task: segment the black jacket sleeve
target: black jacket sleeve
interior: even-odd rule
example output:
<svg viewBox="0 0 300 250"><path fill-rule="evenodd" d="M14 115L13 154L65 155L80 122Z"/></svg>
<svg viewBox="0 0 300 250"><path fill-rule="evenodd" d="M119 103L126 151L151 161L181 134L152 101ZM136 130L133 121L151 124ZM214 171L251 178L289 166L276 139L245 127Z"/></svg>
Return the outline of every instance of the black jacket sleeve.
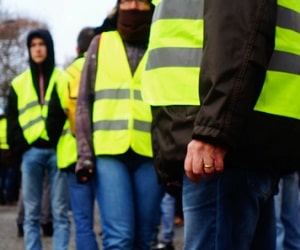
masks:
<svg viewBox="0 0 300 250"><path fill-rule="evenodd" d="M10 148L12 152L16 157L20 157L25 151L29 149L30 145L29 145L24 137L23 132L18 119L19 114L18 107L18 99L16 94L12 87L10 90L7 104L6 108L7 120L7 141Z"/></svg>
<svg viewBox="0 0 300 250"><path fill-rule="evenodd" d="M252 111L263 85L266 71L268 64L274 49L276 18L276 13L277 9L276 0L231 0L227 1L219 0L211 0L205 1L204 16L204 43L199 85L201 106L196 118L193 135L193 138L200 139L231 146L236 144L240 136L244 125L247 118Z"/></svg>

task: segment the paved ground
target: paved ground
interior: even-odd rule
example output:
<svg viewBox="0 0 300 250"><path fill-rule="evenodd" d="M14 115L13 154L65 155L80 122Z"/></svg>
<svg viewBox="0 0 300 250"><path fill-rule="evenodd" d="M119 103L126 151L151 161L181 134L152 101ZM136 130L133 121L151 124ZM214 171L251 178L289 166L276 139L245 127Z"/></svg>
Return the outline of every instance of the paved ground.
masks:
<svg viewBox="0 0 300 250"><path fill-rule="evenodd" d="M24 250L23 238L17 238L17 228L16 224L17 208L16 206L0 206L0 250ZM174 244L176 250L181 250L183 245L183 227L177 226L175 229L175 235ZM74 237L74 224L72 220L72 215L70 212L71 222L71 235L70 246L69 250L75 250ZM52 250L52 242L51 238L43 238L43 250ZM95 216L96 222L95 231L100 232L98 216ZM102 237L98 236L99 246L101 245L101 238Z"/></svg>

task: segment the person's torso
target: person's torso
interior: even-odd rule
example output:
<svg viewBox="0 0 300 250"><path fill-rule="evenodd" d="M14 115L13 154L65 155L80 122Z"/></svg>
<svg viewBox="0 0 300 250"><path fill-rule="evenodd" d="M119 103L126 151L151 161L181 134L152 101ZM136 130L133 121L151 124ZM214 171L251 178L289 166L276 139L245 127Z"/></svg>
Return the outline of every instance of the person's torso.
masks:
<svg viewBox="0 0 300 250"><path fill-rule="evenodd" d="M120 154L126 152L130 147L137 153L146 156L152 156L150 128L152 119L150 106L143 101L141 97L140 85L141 81L141 74L145 64L145 56L141 59L133 75L132 74L123 43L120 36L116 31L102 33L99 45L96 80L95 87L95 96L93 106L92 118L93 124L93 136L95 155L104 154Z"/></svg>
<svg viewBox="0 0 300 250"><path fill-rule="evenodd" d="M40 138L47 141L49 140L46 129L45 122L45 118L48 113L48 105L54 85L58 80L61 73L59 69L55 69L52 74L49 84L45 92L45 102L42 104L39 103L39 97L34 86L31 75L30 70L24 72L13 80L12 86L17 96L18 117L19 123L21 127L25 138L28 144L35 142L36 140Z"/></svg>

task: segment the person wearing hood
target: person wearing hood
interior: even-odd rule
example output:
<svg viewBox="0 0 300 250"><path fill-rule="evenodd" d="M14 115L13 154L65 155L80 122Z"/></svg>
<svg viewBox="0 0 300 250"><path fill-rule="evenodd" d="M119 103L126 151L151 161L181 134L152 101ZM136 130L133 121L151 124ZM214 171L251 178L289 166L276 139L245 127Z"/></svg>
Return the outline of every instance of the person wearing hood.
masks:
<svg viewBox="0 0 300 250"><path fill-rule="evenodd" d="M24 238L26 250L42 250L42 245L40 235L40 228L41 206L44 174L47 170L50 182L51 204L54 224L53 243L53 249L68 250L70 231L70 223L68 213L69 205L67 188L66 173L57 170L55 149L49 139L45 121L48 114L48 105L52 90L57 83L61 81L66 81L62 71L55 67L55 62L54 47L52 37L49 31L45 29L35 29L30 32L27 37L27 44L29 56L29 68L13 79L8 97L7 110L7 129L8 143L14 153L22 157L21 167L22 177L22 193L25 211L24 226Z"/></svg>
<svg viewBox="0 0 300 250"><path fill-rule="evenodd" d="M145 56L154 6L147 0L122 0L117 2L117 6L107 21L110 29L114 26L114 30L102 32L93 39L89 47L85 64L82 72L76 111L76 134L78 159L75 170L78 180L84 182L92 179L99 208L103 233L103 249L141 250L150 249L152 240L157 230L157 222L160 216L160 204L163 193L162 187L158 183L153 164L150 128L152 119L150 106L142 100L140 91L141 75L145 65ZM101 31L106 30L103 26Z"/></svg>

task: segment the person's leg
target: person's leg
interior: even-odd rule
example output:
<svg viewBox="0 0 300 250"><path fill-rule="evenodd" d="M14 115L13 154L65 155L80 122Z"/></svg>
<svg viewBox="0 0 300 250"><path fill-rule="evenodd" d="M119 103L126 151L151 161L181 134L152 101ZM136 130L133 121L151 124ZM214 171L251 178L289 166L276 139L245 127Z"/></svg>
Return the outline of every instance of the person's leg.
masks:
<svg viewBox="0 0 300 250"><path fill-rule="evenodd" d="M53 226L54 230L53 237L53 250L67 250L69 246L70 232L70 223L68 211L69 211L69 198L67 180L67 173L63 171L57 170L55 150L53 149L47 149L47 164L49 176L50 183L51 197L51 204L53 220Z"/></svg>
<svg viewBox="0 0 300 250"><path fill-rule="evenodd" d="M278 187L278 192L274 197L275 210L276 226L276 250L284 250L283 245L284 238L285 232L282 222L281 216L282 212L282 179L280 179Z"/></svg>
<svg viewBox="0 0 300 250"><path fill-rule="evenodd" d="M264 250L266 249L275 250L276 246L276 229L275 220L274 195L278 185L278 178L270 174L259 171L252 172L243 170L229 169L220 176L218 184L218 204L217 231L218 233L216 242L218 243L217 249L237 249L244 250L248 249L255 250Z"/></svg>
<svg viewBox="0 0 300 250"><path fill-rule="evenodd" d="M182 208L182 187L178 187L175 193L175 215L174 224L177 226L183 226L184 222L184 218Z"/></svg>
<svg viewBox="0 0 300 250"><path fill-rule="evenodd" d="M6 203L5 196L5 183L6 173L7 169L5 167L1 166L0 167L0 205L4 205Z"/></svg>
<svg viewBox="0 0 300 250"><path fill-rule="evenodd" d="M215 250L216 229L217 199L216 201L217 191L217 176L209 179L204 179L198 184L193 183L184 175L183 182L183 211L185 220L184 227L184 250L196 249Z"/></svg>
<svg viewBox="0 0 300 250"><path fill-rule="evenodd" d="M299 202L299 198L298 173L292 173L294 174L287 175L282 178L282 210L281 217L285 232L284 237L283 245L283 249L287 250L291 250L300 249L300 217Z"/></svg>
<svg viewBox="0 0 300 250"><path fill-rule="evenodd" d="M47 170L45 173L45 176L43 182L43 187L42 204L41 219L40 221L44 236L51 237L53 236L53 224L51 206L50 191L50 187L49 174Z"/></svg>
<svg viewBox="0 0 300 250"><path fill-rule="evenodd" d="M17 222L18 233L18 237L23 237L24 235L23 225L24 219L24 210L23 199L22 195L21 188L20 188L18 204L18 210L16 222Z"/></svg>
<svg viewBox="0 0 300 250"><path fill-rule="evenodd" d="M165 193L161 202L161 228L160 226L161 232L161 236L159 241L156 241L156 244L153 245L151 249L154 250L173 250L174 248L173 244L174 232L174 227L175 205L175 197L166 192Z"/></svg>
<svg viewBox="0 0 300 250"><path fill-rule="evenodd" d="M119 160L113 157L96 157L95 186L95 192L101 216L101 224L103 232L103 249L109 249L132 250L133 248L135 228L135 222L134 201L132 183L130 172L127 166Z"/></svg>
<svg viewBox="0 0 300 250"><path fill-rule="evenodd" d="M41 250L42 246L40 236L40 221L41 205L42 189L42 185L44 174L44 166L45 158L44 158L41 150L36 148L31 148L23 154L22 165L21 163L22 177L22 191L23 201L25 213L23 226L24 232L24 238L25 246L26 250Z"/></svg>
<svg viewBox="0 0 300 250"><path fill-rule="evenodd" d="M160 217L160 205L162 200L163 194L163 188L161 184L159 186L152 160L148 159L144 157L136 156L137 164L133 173L134 199L136 224L134 249L145 250L150 249L152 239L157 229L157 223L156 218Z"/></svg>
<svg viewBox="0 0 300 250"><path fill-rule="evenodd" d="M16 203L18 199L18 192L17 194L18 187L17 189L18 183L18 179L17 181L18 173L18 166L14 165L8 165L7 168L6 176L5 181L5 199L7 204L10 205L16 205Z"/></svg>
<svg viewBox="0 0 300 250"><path fill-rule="evenodd" d="M72 212L75 224L75 234L76 250L99 250L98 245L96 240L96 236L94 232L94 208L95 200L93 183L92 181L82 184L77 182L76 175L72 172L68 172L68 183L70 200Z"/></svg>
<svg viewBox="0 0 300 250"><path fill-rule="evenodd" d="M174 233L174 226L175 206L175 198L166 192L161 203L161 209L162 213L161 220L161 241L166 244L171 244L173 243Z"/></svg>
<svg viewBox="0 0 300 250"><path fill-rule="evenodd" d="M203 180L198 184L190 182L186 176L184 177L183 192L183 205L185 222L184 227L185 231L184 235L185 239L184 249L190 249L221 250L225 249L254 250L275 249L275 240L276 236L275 227L275 221L273 195L277 179L262 173L250 173L244 170L226 169L222 174Z"/></svg>

